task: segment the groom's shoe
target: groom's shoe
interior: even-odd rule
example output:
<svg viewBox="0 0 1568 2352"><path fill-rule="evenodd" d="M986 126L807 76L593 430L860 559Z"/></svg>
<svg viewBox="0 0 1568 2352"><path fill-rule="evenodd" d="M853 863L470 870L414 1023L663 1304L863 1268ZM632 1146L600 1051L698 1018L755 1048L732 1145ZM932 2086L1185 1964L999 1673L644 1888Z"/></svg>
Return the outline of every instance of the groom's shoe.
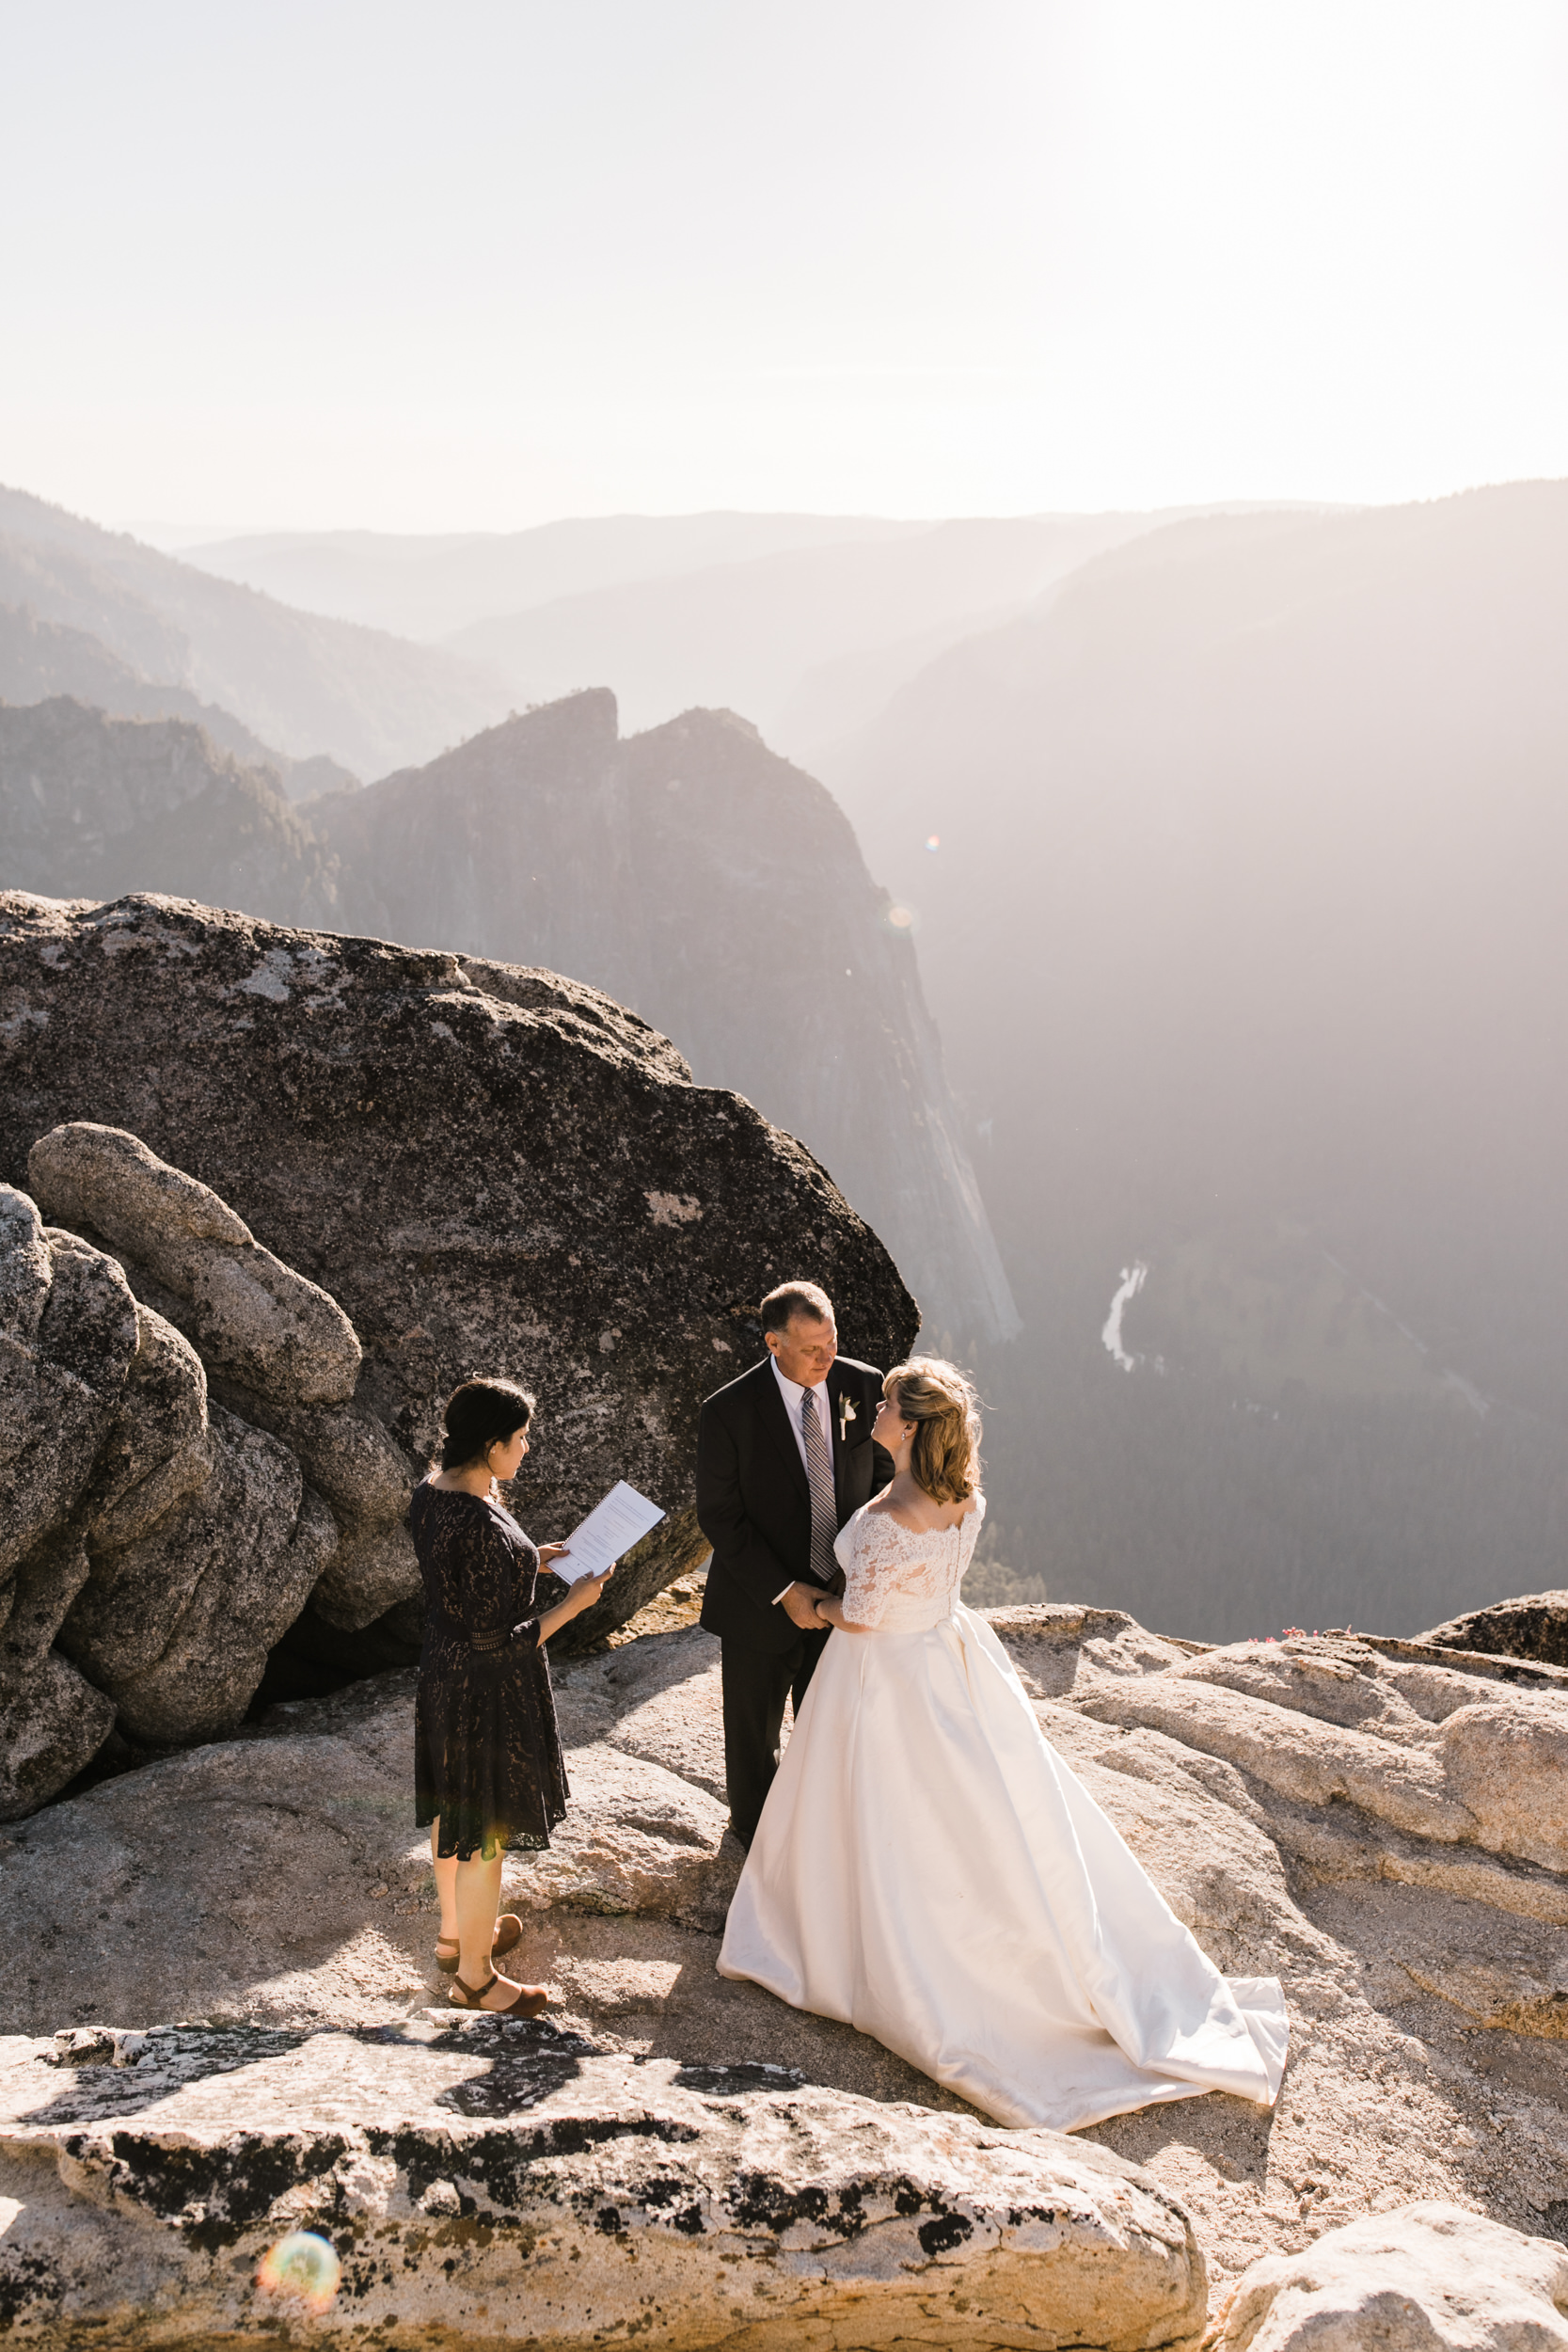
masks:
<svg viewBox="0 0 1568 2352"><path fill-rule="evenodd" d="M728 1831L744 1852L749 1852L750 1845L750 1840L742 1836L732 1816L728 1823Z"/></svg>

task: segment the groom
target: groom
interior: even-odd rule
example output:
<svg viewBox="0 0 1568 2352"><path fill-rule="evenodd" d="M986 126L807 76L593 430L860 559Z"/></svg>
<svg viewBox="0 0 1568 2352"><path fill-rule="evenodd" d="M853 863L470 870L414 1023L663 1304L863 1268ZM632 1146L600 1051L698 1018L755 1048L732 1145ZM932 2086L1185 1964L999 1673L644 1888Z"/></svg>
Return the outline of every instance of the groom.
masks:
<svg viewBox="0 0 1568 2352"><path fill-rule="evenodd" d="M839 1357L832 1304L818 1284L798 1280L779 1286L762 1302L765 1361L705 1401L699 1422L696 1513L713 1551L700 1622L721 1638L725 1759L732 1827L749 1848L778 1764L784 1701L791 1695L797 1716L828 1633L815 1619L816 1597L843 1584L832 1551L833 1538L855 1510L892 1477L892 1462L869 1434L881 1396L881 1375L871 1366Z"/></svg>

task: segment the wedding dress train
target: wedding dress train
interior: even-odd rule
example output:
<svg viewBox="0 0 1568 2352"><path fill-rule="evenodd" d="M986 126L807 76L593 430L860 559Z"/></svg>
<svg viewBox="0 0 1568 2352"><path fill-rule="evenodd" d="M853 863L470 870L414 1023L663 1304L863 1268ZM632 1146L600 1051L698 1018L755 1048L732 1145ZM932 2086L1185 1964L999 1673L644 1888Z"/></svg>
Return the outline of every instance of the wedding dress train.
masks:
<svg viewBox="0 0 1568 2352"><path fill-rule="evenodd" d="M999 1639L958 1597L983 1517L983 1500L954 1529L915 1534L882 1513L860 1510L838 1536L846 1617L865 1630L834 1631L814 1675L730 1909L718 1971L758 1982L795 2007L852 2024L1001 2122L1071 2130L1132 2108L1219 2090L1271 2106L1283 2074L1289 2026L1278 1979L1223 1977L1168 1907L1101 1807L1046 1740Z"/></svg>

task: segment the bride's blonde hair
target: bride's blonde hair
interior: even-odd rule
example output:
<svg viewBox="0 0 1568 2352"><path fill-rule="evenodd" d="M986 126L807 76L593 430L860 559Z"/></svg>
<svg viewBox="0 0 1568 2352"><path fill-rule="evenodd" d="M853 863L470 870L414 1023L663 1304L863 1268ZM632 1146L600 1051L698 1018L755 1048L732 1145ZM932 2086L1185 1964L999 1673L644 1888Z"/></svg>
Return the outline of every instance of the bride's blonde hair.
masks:
<svg viewBox="0 0 1568 2352"><path fill-rule="evenodd" d="M977 1490L980 1472L979 1444L981 1430L976 1390L965 1375L948 1360L921 1355L895 1367L884 1376L883 1391L906 1422L916 1423L910 1470L918 1486L940 1504L966 1501Z"/></svg>

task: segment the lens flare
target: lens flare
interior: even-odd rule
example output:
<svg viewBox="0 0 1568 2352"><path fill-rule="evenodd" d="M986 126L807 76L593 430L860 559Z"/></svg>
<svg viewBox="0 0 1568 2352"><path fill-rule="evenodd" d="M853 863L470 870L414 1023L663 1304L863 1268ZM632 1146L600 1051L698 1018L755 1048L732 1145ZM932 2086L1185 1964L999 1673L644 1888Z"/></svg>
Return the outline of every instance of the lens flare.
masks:
<svg viewBox="0 0 1568 2352"><path fill-rule="evenodd" d="M324 2313L333 2302L341 2281L341 2262L330 2242L313 2232L293 2232L282 2238L264 2256L258 2273L258 2284L264 2292L292 2298L310 2313Z"/></svg>
<svg viewBox="0 0 1568 2352"><path fill-rule="evenodd" d="M940 835L934 834L927 837L925 846L927 851L936 851L940 850L941 844Z"/></svg>
<svg viewBox="0 0 1568 2352"><path fill-rule="evenodd" d="M894 905L888 910L887 922L896 930L907 930L912 927L914 917L911 909L901 905Z"/></svg>

